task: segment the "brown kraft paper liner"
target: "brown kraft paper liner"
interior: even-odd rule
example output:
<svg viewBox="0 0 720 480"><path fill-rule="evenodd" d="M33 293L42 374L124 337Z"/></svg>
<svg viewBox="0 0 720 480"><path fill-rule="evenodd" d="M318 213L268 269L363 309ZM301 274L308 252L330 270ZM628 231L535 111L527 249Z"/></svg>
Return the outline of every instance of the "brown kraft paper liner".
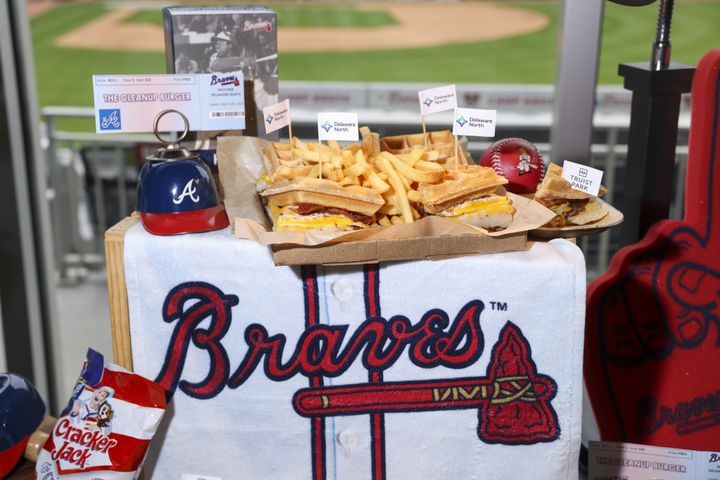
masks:
<svg viewBox="0 0 720 480"><path fill-rule="evenodd" d="M553 212L534 201L508 192L509 197L517 211L510 225L502 231L492 232L448 218L433 216L424 217L411 224L405 224L371 228L347 232L326 232L316 231L294 232L273 232L271 224L257 192L256 182L263 174L271 171L277 163L272 145L269 141L253 137L237 137L227 136L218 138L217 151L221 188L234 236L255 241L263 245L285 245L289 244L307 246L364 240L369 241L453 235L474 235L500 237L526 232L540 227L555 217Z"/></svg>

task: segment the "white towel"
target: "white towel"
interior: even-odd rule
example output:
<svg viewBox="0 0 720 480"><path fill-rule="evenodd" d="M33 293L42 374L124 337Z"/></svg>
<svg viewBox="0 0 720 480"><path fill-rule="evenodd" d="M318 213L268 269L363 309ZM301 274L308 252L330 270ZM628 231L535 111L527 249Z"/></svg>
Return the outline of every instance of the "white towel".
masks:
<svg viewBox="0 0 720 480"><path fill-rule="evenodd" d="M394 262L374 267L320 267L306 269L274 266L269 250L250 241L233 238L228 231L171 237L151 236L138 225L129 230L125 239L125 271L129 302L134 370L177 389L146 463L146 477L180 480L183 474L232 479L450 479L576 479L580 441L585 280L584 258L577 246L562 240L534 244L529 251L475 256L438 261ZM363 354L383 355L370 342L348 347L354 336L375 329L386 332L385 352L396 343L396 356L371 364L380 369L389 397L367 392L372 387ZM303 390L316 405L333 407L322 417L302 416L293 405L294 394ZM479 397L482 390L469 387L475 378L506 405L485 398L470 408L460 408L460 400ZM340 411L337 394L347 385L362 405L352 404L353 416ZM281 366L265 365L272 352L256 348L261 340L278 348L282 338ZM528 411L539 418L539 425L516 426L513 415ZM327 338L308 343L309 350L292 359L302 335ZM251 351L260 362L240 376L237 372ZM193 336L183 356L181 322ZM479 330L471 314L458 324L456 318L460 311L479 312ZM502 334L508 342L496 354L495 368L488 366ZM528 375L536 376L529 393L520 392ZM494 385L496 379L511 376L519 371L521 379ZM334 356L326 351L333 338L338 340ZM399 385L423 390L419 398ZM184 293L197 297L173 304ZM372 416L367 412L374 407L384 413ZM408 402L400 413L396 402ZM342 356L349 348L357 357ZM319 324L306 330L306 322Z"/></svg>

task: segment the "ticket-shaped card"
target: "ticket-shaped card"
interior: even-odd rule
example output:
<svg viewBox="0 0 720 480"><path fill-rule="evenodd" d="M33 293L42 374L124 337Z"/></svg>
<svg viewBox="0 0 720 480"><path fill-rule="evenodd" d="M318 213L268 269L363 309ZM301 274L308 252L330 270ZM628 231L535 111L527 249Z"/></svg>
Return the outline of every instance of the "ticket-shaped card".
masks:
<svg viewBox="0 0 720 480"><path fill-rule="evenodd" d="M588 470L588 480L646 480L651 479L674 480L720 480L720 452L705 452L618 442L590 442L589 447Z"/></svg>
<svg viewBox="0 0 720 480"><path fill-rule="evenodd" d="M186 116L192 131L241 130L245 127L244 81L242 72L195 74L119 75L93 75L93 81L96 133L153 132L153 120L157 114L166 109L175 109ZM160 120L159 131L174 131L183 130L183 121L176 115L166 115Z"/></svg>

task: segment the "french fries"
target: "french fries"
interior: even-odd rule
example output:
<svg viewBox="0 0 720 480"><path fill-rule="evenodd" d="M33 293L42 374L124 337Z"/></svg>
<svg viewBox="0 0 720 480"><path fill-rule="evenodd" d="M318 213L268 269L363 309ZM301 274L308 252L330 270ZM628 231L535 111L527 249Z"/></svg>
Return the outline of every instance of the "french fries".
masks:
<svg viewBox="0 0 720 480"><path fill-rule="evenodd" d="M442 182L445 176L445 169L437 162L437 152L417 147L406 153L395 155L389 152L381 152L380 148L379 135L370 131L367 127L360 127L362 142L344 147L334 140L325 144L314 142L304 142L296 138L287 143L273 142L277 166L269 177L272 182L281 179L291 180L302 177L318 177L332 180L344 187L356 185L373 189L383 197L386 203L378 211L375 219L378 225L383 226L411 223L422 217L420 205L421 196L418 190L419 184L434 184Z"/></svg>
<svg viewBox="0 0 720 480"><path fill-rule="evenodd" d="M420 183L437 183L441 182L444 176L444 172L441 166L439 171L418 170L407 164L392 154L387 152L382 152L381 155L389 160L392 164L403 176L409 180ZM430 162L422 162L424 164ZM416 161L415 163L421 163Z"/></svg>

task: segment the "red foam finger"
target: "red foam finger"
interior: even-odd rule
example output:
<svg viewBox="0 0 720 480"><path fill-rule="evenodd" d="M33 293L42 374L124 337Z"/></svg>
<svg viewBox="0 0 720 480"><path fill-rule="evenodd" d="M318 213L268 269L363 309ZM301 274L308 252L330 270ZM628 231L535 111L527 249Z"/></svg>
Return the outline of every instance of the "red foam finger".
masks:
<svg viewBox="0 0 720 480"><path fill-rule="evenodd" d="M713 450L720 442L720 421L714 406L720 399L720 370L707 367L716 364L720 355L720 230L720 50L709 52L698 65L692 88L692 114L685 196L685 215L682 221L663 220L654 225L640 242L622 249L614 257L608 272L590 285L588 291L585 380L603 440L626 441L698 450ZM636 348L630 331L621 329L628 319L647 356L631 363ZM608 303L609 292L617 292L613 303Z"/></svg>

